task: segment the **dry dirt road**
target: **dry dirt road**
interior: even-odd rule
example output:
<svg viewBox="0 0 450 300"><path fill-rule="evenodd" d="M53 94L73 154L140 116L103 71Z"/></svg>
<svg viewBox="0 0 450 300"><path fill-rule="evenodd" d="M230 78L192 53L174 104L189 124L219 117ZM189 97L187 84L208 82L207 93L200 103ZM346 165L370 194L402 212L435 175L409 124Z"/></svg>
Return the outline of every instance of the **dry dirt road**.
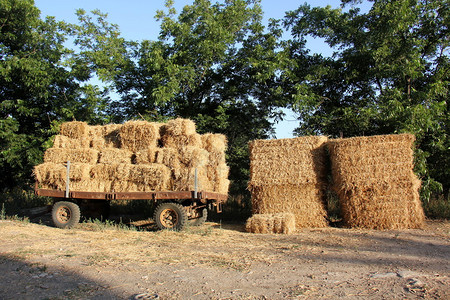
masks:
<svg viewBox="0 0 450 300"><path fill-rule="evenodd" d="M242 231L243 226L210 223L181 233L165 231L137 231L120 229L96 224L81 224L77 229L63 230L44 225L15 221L0 221L0 299L321 299L450 299L450 221L429 221L423 230L379 231L334 228L302 230L292 235L249 234Z"/></svg>

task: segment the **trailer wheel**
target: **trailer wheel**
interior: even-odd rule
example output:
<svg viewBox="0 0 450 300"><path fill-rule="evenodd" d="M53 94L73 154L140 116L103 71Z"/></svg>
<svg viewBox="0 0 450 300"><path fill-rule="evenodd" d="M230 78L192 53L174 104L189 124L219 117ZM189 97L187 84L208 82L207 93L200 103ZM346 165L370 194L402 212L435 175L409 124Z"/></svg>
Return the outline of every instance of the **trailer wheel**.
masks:
<svg viewBox="0 0 450 300"><path fill-rule="evenodd" d="M204 224L206 222L207 218L207 208L202 208L204 209L199 210L200 217L192 219L189 220L189 225L194 226L200 226Z"/></svg>
<svg viewBox="0 0 450 300"><path fill-rule="evenodd" d="M52 210L52 219L55 226L59 228L71 228L78 224L80 220L80 209L78 205L72 202L63 201L59 201L54 204Z"/></svg>
<svg viewBox="0 0 450 300"><path fill-rule="evenodd" d="M166 229L180 231L184 229L186 225L187 221L187 214L185 208L181 205L177 203L162 203L157 206L154 215L154 219L159 229Z"/></svg>

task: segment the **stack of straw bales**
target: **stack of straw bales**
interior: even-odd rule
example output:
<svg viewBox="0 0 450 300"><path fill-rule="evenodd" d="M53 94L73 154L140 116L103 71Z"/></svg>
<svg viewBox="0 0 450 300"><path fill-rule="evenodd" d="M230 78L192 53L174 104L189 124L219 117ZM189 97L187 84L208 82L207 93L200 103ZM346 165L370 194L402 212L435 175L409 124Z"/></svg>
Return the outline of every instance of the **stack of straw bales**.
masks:
<svg viewBox="0 0 450 300"><path fill-rule="evenodd" d="M327 227L326 212L324 205L325 197L324 190L326 186L326 154L325 144L328 138L321 136L311 136L288 139L270 140L257 140L250 143L250 176L249 189L252 194L252 203L253 213L260 214L292 213L295 217L296 228L311 227Z"/></svg>
<svg viewBox="0 0 450 300"><path fill-rule="evenodd" d="M296 228L295 223L295 216L291 213L278 213L276 214L256 214L247 220L246 225L246 231L253 233L272 233L287 234L294 233Z"/></svg>
<svg viewBox="0 0 450 300"><path fill-rule="evenodd" d="M409 134L402 134L339 139L330 141L329 146L334 186L334 190L338 193L344 221L347 226L377 229L419 228L423 225L424 215L419 196L420 181L413 172L413 148L414 136Z"/></svg>
<svg viewBox="0 0 450 300"><path fill-rule="evenodd" d="M65 190L66 181L66 171L65 162L71 161L70 177L70 190L101 192L172 191L194 190L195 169L198 174L198 189L227 194L229 185L228 176L229 170L225 161L225 152L227 144L225 136L220 134L209 134L201 135L196 132L195 122L185 119L176 119L165 123L155 123L143 121L130 121L123 124L113 124L102 126L90 126L83 122L68 122L61 125L60 135L55 136L54 146L46 151L43 164L36 166L34 171L36 179L42 188Z"/></svg>

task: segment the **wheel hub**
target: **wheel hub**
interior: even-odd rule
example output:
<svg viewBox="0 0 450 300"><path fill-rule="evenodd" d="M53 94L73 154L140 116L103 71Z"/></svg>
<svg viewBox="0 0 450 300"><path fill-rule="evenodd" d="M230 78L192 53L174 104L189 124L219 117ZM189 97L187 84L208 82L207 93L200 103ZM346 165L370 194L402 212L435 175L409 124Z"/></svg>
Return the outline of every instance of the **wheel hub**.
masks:
<svg viewBox="0 0 450 300"><path fill-rule="evenodd" d="M162 225L167 228L172 228L176 226L178 222L178 215L174 210L170 209L166 209L162 211L160 215L160 221Z"/></svg>
<svg viewBox="0 0 450 300"><path fill-rule="evenodd" d="M68 223L71 217L71 212L69 208L67 207L60 207L58 211L57 216L58 221L62 223Z"/></svg>

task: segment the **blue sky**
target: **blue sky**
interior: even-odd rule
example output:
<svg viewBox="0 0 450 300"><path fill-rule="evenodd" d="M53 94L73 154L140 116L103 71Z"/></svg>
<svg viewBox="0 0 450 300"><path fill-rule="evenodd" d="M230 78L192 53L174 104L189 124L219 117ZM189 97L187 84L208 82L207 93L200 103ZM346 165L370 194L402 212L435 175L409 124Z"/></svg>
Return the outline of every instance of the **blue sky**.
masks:
<svg viewBox="0 0 450 300"><path fill-rule="evenodd" d="M35 0L35 4L41 11L41 17L50 16L55 16L57 20L62 20L73 23L77 21L75 11L80 8L89 11L96 9L108 14L108 21L118 25L123 37L129 40L153 40L157 39L159 32L159 24L154 17L157 10L164 9L165 0L130 0L126 1L110 0ZM287 0L262 0L261 3L264 13L264 23L270 18L280 19L284 17L286 11L294 10L302 4L306 2L313 6L323 6L330 5L337 8L341 1L333 0L301 1ZM292 131L297 127L298 123L292 113L287 112L286 120L276 125L276 134L277 138L287 138L292 137ZM321 40L309 39L307 46L313 52L317 52L326 55L330 55L331 51ZM184 5L192 4L193 0L174 0L178 13Z"/></svg>

